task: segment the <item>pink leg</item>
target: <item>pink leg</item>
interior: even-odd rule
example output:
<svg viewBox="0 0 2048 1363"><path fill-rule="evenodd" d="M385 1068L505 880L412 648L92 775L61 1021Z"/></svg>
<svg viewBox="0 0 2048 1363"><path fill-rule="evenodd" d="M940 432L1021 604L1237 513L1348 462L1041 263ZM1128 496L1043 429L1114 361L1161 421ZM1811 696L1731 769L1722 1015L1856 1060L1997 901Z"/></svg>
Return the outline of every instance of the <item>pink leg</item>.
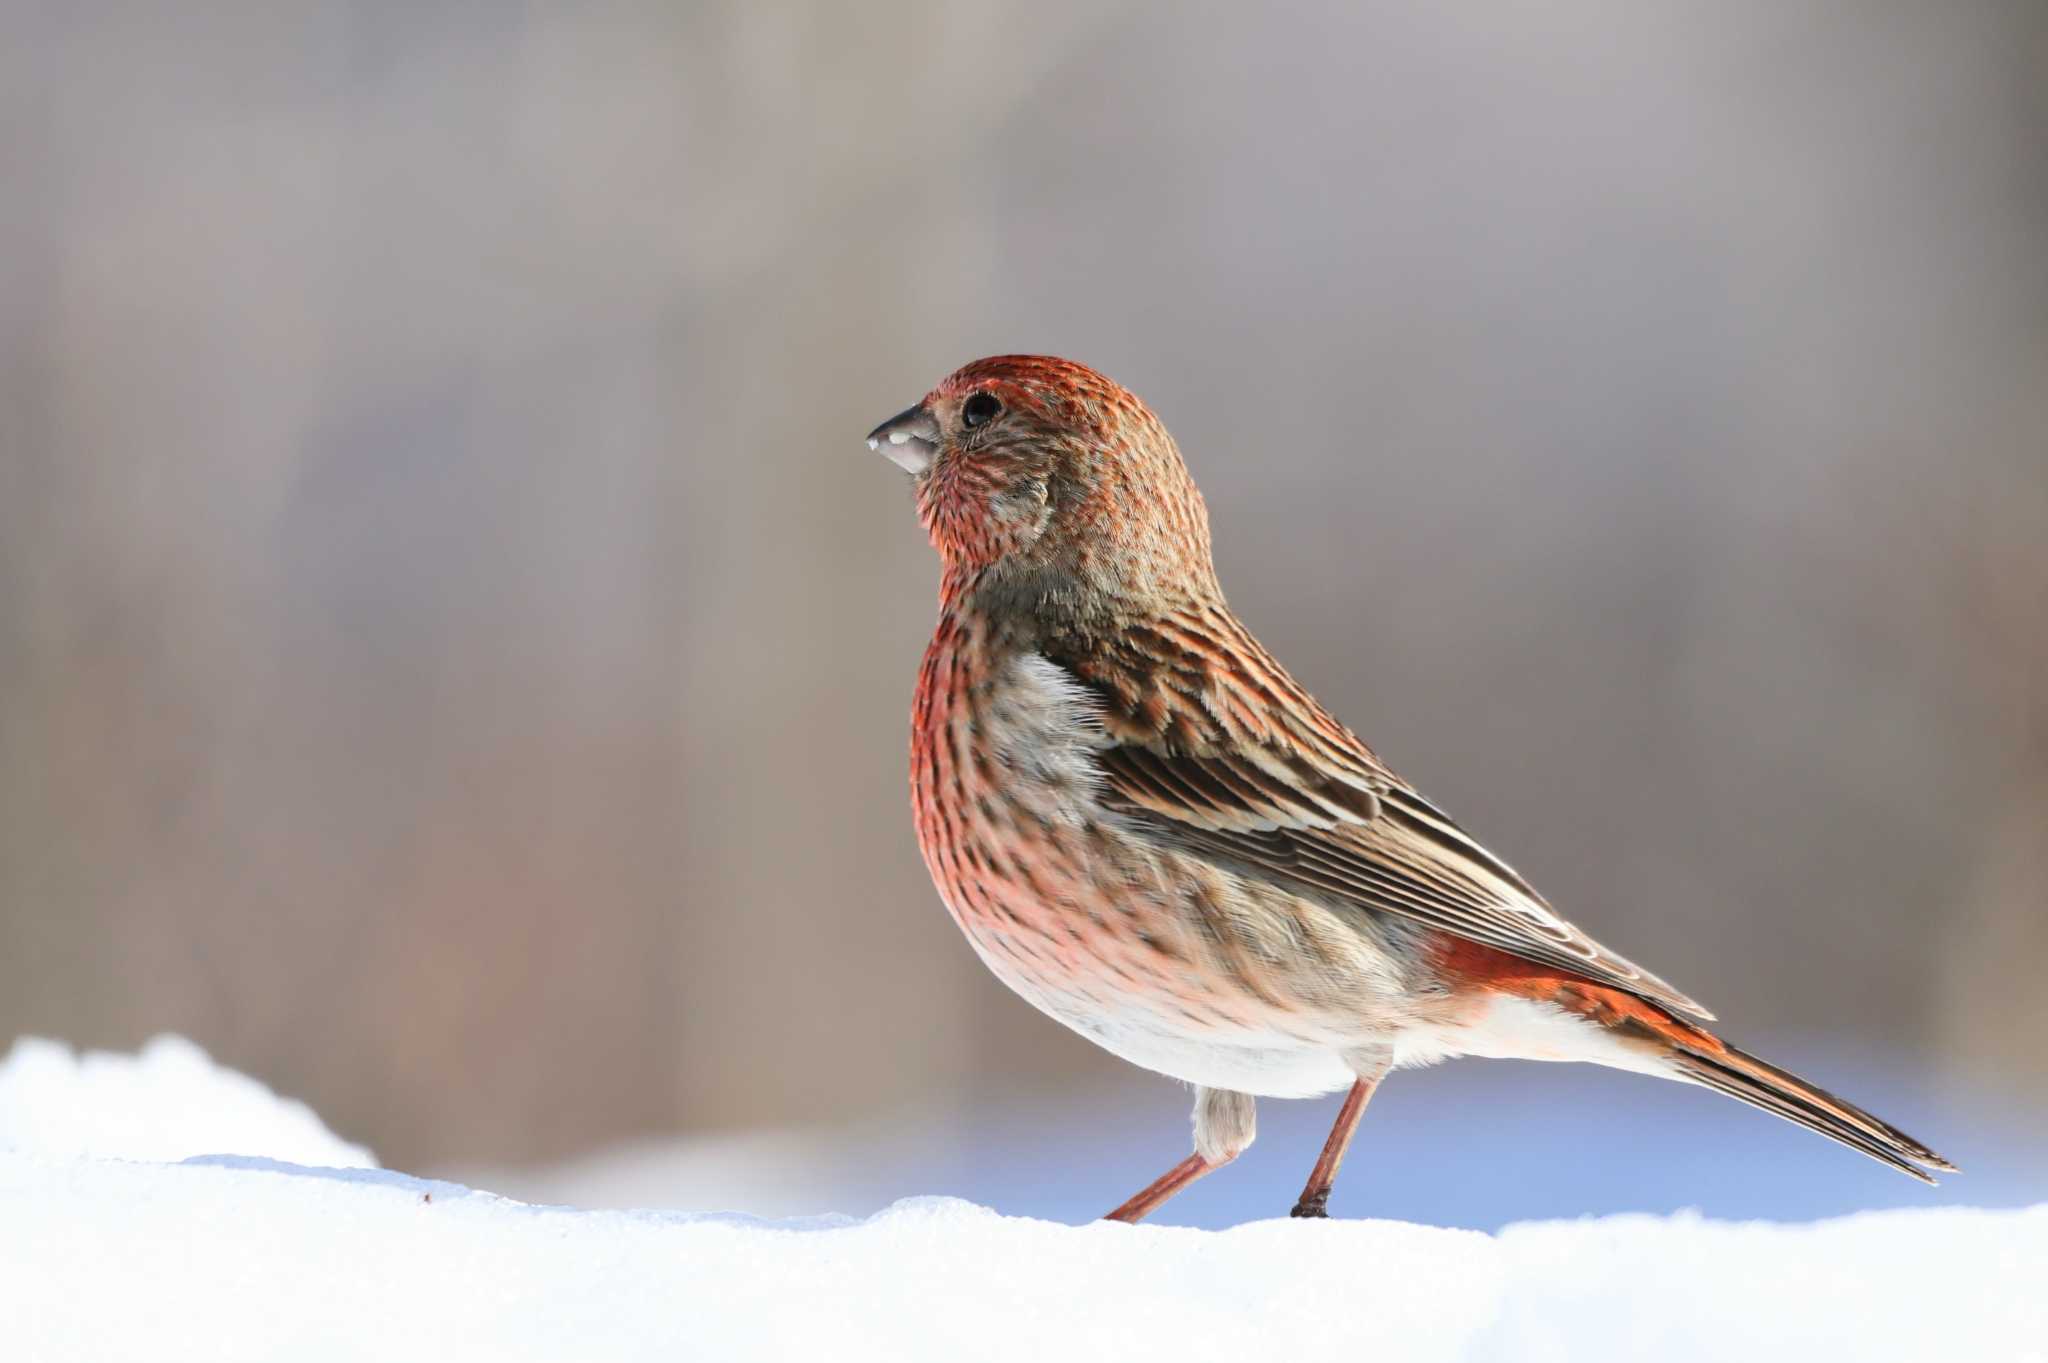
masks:
<svg viewBox="0 0 2048 1363"><path fill-rule="evenodd" d="M1333 1127L1298 1202L1291 1211L1292 1217L1311 1218L1326 1218L1328 1200L1341 1163L1378 1080L1359 1078L1347 1094Z"/></svg>
<svg viewBox="0 0 2048 1363"><path fill-rule="evenodd" d="M1198 1087L1193 1117L1195 1151L1104 1218L1130 1223L1140 1220L1197 1179L1229 1163L1252 1143L1255 1127L1254 1100L1238 1092Z"/></svg>
<svg viewBox="0 0 2048 1363"><path fill-rule="evenodd" d="M1229 1161L1221 1160L1212 1162L1198 1153L1192 1153L1159 1178L1103 1218L1132 1224L1140 1220L1194 1181Z"/></svg>

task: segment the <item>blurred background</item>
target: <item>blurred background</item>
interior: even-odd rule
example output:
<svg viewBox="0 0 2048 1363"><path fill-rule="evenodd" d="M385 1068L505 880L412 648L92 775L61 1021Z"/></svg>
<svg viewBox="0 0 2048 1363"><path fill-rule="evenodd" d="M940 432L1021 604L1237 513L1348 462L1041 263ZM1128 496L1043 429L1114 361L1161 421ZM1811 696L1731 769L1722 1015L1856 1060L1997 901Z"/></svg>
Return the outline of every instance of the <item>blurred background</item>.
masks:
<svg viewBox="0 0 2048 1363"><path fill-rule="evenodd" d="M1019 349L1072 355L1129 383L1168 420L1207 494L1232 603L1323 700L1594 934L1709 1002L1739 1039L1882 1110L1967 1168L1936 1193L1706 1092L1576 1068L1465 1062L1388 1084L1354 1151L1337 1209L1466 1225L1638 1207L1792 1217L1871 1206L2048 1198L2048 208L2048 8L2032 0L1915 3L1171 4L96 4L0 0L0 1033L124 1048L171 1030L314 1107L393 1166L581 1203L861 1212L908 1193L957 1193L1037 1216L1096 1215L1185 1153L1186 1092L1114 1061L1016 1001L979 967L931 892L906 815L906 710L937 581L902 479L860 437L965 359ZM1161 1217L1201 1225L1285 1212L1334 1108L1268 1102L1261 1146Z"/></svg>

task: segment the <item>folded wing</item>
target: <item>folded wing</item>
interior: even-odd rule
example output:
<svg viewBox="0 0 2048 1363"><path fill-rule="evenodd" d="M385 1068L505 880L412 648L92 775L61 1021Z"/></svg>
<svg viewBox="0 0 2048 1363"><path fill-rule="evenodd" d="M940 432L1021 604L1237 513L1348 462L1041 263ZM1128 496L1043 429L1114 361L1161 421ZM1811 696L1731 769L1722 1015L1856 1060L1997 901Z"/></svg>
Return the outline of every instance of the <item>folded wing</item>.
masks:
<svg viewBox="0 0 2048 1363"><path fill-rule="evenodd" d="M1290 742L1287 725L1272 724L1257 738L1232 734L1211 709L1205 725L1201 707L1180 716L1170 730L1131 722L1138 716L1106 714L1100 764L1107 802L1163 839L1204 857L1351 902L1636 994L1688 1018L1710 1022L1712 1014L1673 986L1596 942L1561 917L1523 878L1387 769L1370 750L1317 708L1312 742ZM1095 690L1114 710L1116 693L1097 686Z"/></svg>

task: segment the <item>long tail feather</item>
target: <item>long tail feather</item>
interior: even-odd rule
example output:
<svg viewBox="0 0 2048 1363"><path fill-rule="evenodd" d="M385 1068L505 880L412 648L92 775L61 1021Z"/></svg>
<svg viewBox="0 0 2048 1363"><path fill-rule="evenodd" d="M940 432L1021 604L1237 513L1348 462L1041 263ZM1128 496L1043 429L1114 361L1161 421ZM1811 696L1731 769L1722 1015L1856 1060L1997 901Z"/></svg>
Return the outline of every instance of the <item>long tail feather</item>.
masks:
<svg viewBox="0 0 2048 1363"><path fill-rule="evenodd" d="M1781 1069L1733 1047L1710 1051L1670 1041L1673 1063L1681 1076L1829 1137L1929 1185L1937 1182L1921 1165L1955 1173L1956 1166L1913 1137L1864 1110Z"/></svg>
<svg viewBox="0 0 2048 1363"><path fill-rule="evenodd" d="M1622 1065L1700 1084L1828 1137L1923 1182L1934 1184L1930 1169L1957 1173L1956 1166L1921 1142L1870 1113L1786 1071L1730 1045L1698 1023L1680 1017L1656 1001L1482 946L1456 941L1448 946L1439 967L1466 986L1543 1003L1583 1020L1623 1049L1630 1062ZM1575 1058L1616 1065L1614 1052L1559 1056L1554 1042L1530 1054L1536 1058Z"/></svg>

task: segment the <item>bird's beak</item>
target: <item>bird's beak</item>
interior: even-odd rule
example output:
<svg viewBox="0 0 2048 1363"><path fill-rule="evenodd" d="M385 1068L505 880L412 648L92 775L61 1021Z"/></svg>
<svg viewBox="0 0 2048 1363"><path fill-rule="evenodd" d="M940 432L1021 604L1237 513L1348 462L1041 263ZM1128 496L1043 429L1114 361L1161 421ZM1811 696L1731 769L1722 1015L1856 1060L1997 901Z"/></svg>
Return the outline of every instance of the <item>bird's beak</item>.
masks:
<svg viewBox="0 0 2048 1363"><path fill-rule="evenodd" d="M936 457L940 435L938 421L922 404L912 407L877 426L867 437L868 448L881 452L905 471L915 475L922 474Z"/></svg>

